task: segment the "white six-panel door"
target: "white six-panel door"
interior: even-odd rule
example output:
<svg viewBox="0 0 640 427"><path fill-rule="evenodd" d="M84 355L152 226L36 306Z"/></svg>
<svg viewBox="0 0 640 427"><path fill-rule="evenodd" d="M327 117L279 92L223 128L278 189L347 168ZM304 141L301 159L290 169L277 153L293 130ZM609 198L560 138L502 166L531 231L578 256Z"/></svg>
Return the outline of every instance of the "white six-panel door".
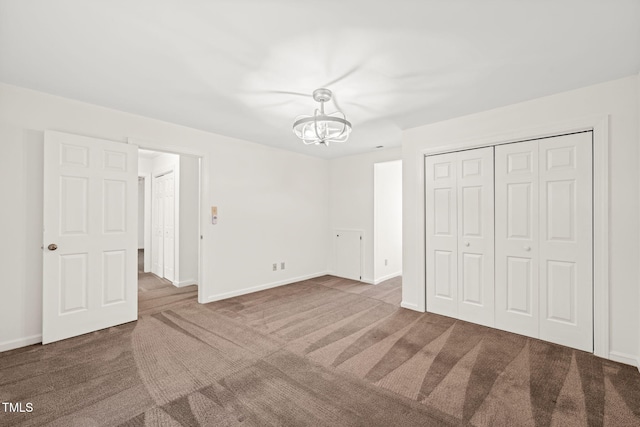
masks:
<svg viewBox="0 0 640 427"><path fill-rule="evenodd" d="M587 132L496 147L496 326L502 329L588 351L593 351L592 202L592 134Z"/></svg>
<svg viewBox="0 0 640 427"><path fill-rule="evenodd" d="M163 277L171 281L175 281L175 176L173 171L163 176L164 181L163 210L163 253L164 275Z"/></svg>
<svg viewBox="0 0 640 427"><path fill-rule="evenodd" d="M172 171L162 175L153 177L152 216L152 272L158 276L165 278L171 281L175 281L175 228L176 224L175 212L176 208L175 183L175 173Z"/></svg>
<svg viewBox="0 0 640 427"><path fill-rule="evenodd" d="M43 306L43 343L48 343L135 320L137 315L137 146L57 132L47 131L45 135L44 156Z"/></svg>
<svg viewBox="0 0 640 427"><path fill-rule="evenodd" d="M425 157L425 174L426 192L425 196L426 218L426 269L427 311L452 317L458 317L458 238L457 191L457 152L440 155Z"/></svg>
<svg viewBox="0 0 640 427"><path fill-rule="evenodd" d="M495 241L496 303L496 328L533 337L539 337L539 300L538 271L540 246L538 237L539 217L538 188L538 140L504 145L495 147L495 219L496 237Z"/></svg>
<svg viewBox="0 0 640 427"><path fill-rule="evenodd" d="M427 311L458 318L493 327L494 308L493 213L493 147L425 157L426 205L426 225Z"/></svg>
<svg viewBox="0 0 640 427"><path fill-rule="evenodd" d="M457 188L458 192L458 271L459 315L460 319L488 326L494 326L494 200L493 147L458 152Z"/></svg>
<svg viewBox="0 0 640 427"><path fill-rule="evenodd" d="M164 277L164 228L163 224L164 200L164 177L154 177L152 183L152 245L151 249L152 257L152 273L160 277Z"/></svg>
<svg viewBox="0 0 640 427"><path fill-rule="evenodd" d="M592 180L592 132L587 132L539 140L540 174L540 249L539 254L540 276L540 338L549 341L592 352L593 348L593 295Z"/></svg>

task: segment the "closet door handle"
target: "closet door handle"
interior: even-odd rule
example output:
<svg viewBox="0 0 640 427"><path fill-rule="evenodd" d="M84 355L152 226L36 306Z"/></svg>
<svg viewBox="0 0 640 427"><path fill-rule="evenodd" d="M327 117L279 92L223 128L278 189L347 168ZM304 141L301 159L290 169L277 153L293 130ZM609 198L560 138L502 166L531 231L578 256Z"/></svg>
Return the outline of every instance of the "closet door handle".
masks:
<svg viewBox="0 0 640 427"><path fill-rule="evenodd" d="M531 249L531 247L529 246L525 246L524 249L525 251L529 252Z"/></svg>
<svg viewBox="0 0 640 427"><path fill-rule="evenodd" d="M468 246L469 248L470 244L469 242L465 242L464 244L467 248Z"/></svg>

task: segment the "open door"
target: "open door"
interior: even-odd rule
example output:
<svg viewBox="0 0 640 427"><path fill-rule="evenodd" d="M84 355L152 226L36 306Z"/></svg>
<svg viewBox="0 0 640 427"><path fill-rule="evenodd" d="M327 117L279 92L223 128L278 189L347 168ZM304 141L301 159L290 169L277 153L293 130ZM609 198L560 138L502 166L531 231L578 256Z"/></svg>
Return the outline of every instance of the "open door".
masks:
<svg viewBox="0 0 640 427"><path fill-rule="evenodd" d="M52 342L136 320L137 314L137 146L51 131L46 131L44 149L43 309L43 345Z"/></svg>

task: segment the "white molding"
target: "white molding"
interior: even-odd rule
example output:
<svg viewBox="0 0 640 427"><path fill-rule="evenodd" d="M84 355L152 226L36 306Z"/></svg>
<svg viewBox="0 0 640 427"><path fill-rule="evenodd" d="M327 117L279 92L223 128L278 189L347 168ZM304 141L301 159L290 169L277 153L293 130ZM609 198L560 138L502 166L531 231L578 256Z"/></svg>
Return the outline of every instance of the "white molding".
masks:
<svg viewBox="0 0 640 427"><path fill-rule="evenodd" d="M403 301L402 301L400 305L402 308L409 309L414 311L425 312L422 310L420 310L417 304L410 303Z"/></svg>
<svg viewBox="0 0 640 427"><path fill-rule="evenodd" d="M369 278L363 278L359 280L341 276L335 273L336 272L332 270L328 270L324 273L327 275L330 275L335 277L338 278L349 280L355 280L355 281L372 285L375 284L373 279Z"/></svg>
<svg viewBox="0 0 640 427"><path fill-rule="evenodd" d="M397 277L402 275L402 271L398 271L381 277L373 281L373 285L377 285L384 281Z"/></svg>
<svg viewBox="0 0 640 427"><path fill-rule="evenodd" d="M260 291L290 284L326 275L331 273L325 271L311 274L283 280L246 288L224 293L209 295L203 303L213 302L230 298Z"/></svg>
<svg viewBox="0 0 640 427"><path fill-rule="evenodd" d="M197 157L204 157L207 155L205 151L196 150L176 144L175 145L132 137L127 138L127 143L130 144L136 145L140 148L172 154L180 154L189 155Z"/></svg>
<svg viewBox="0 0 640 427"><path fill-rule="evenodd" d="M581 118L558 122L505 132L492 134L486 136L461 139L441 146L430 147L418 151L424 156L485 147L555 136L570 133L592 130L608 123L609 115L602 115L598 114L585 116ZM605 136L608 141L608 134ZM418 159L422 162L422 158Z"/></svg>
<svg viewBox="0 0 640 427"><path fill-rule="evenodd" d="M177 281L173 281L172 284L176 287L183 287L193 285L197 285L197 281L194 279L186 279L188 280Z"/></svg>
<svg viewBox="0 0 640 427"><path fill-rule="evenodd" d="M640 364L638 356L616 351L610 351L608 359L617 362L622 363L636 367L640 368Z"/></svg>
<svg viewBox="0 0 640 427"><path fill-rule="evenodd" d="M594 354L601 357L609 354L610 338L610 325L609 300L610 294L609 271L609 249L610 245L609 234L609 115L600 118L592 127L593 132L593 262L594 284L593 288Z"/></svg>
<svg viewBox="0 0 640 427"><path fill-rule="evenodd" d="M12 340L3 342L0 342L0 352L7 351L31 345L41 343L42 341L42 334L37 334L39 335L34 335L22 338Z"/></svg>
<svg viewBox="0 0 640 427"><path fill-rule="evenodd" d="M422 284L419 304L416 305L420 311L426 311L425 250L425 232L424 227L426 211L425 207L424 156L469 149L485 147L536 139L583 131L593 131L593 247L594 289L593 293L594 327L594 355L605 358L610 357L609 347L610 331L609 296L610 292L609 273L609 165L609 114L597 114L574 119L474 138L467 138L444 145L420 150L416 160L418 164L417 206L418 230L422 245L418 245L418 259L423 260L417 265L423 267L417 276Z"/></svg>

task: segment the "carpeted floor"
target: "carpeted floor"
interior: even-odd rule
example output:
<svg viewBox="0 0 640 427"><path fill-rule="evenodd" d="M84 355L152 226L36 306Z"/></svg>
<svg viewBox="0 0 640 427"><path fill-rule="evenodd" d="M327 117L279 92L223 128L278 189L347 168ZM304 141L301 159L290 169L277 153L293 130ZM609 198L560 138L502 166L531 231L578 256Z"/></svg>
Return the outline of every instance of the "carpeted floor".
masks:
<svg viewBox="0 0 640 427"><path fill-rule="evenodd" d="M640 425L640 373L632 367L600 359L586 353L436 315L400 309L400 278L375 286L326 276L206 305L197 304L192 289L189 297L159 283L141 290L140 297L149 301L137 322L44 346L33 346L0 354L0 401L33 402L33 413L0 414L0 424L83 426L99 425L152 426L220 426L224 425L403 426L444 425L509 426L613 426Z"/></svg>

